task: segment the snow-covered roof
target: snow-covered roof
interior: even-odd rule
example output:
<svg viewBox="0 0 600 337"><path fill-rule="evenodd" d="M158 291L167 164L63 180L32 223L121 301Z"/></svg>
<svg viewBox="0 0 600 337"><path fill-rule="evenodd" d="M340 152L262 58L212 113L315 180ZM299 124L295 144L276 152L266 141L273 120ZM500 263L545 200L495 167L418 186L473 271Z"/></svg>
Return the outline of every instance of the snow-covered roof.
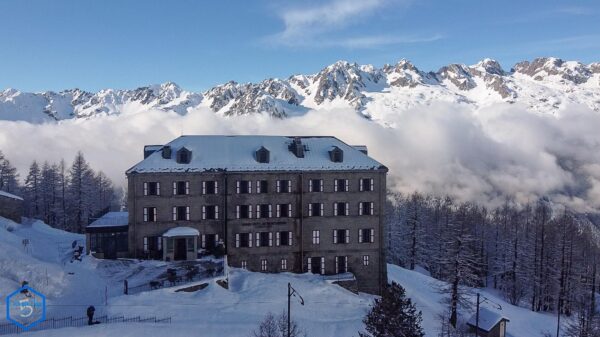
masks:
<svg viewBox="0 0 600 337"><path fill-rule="evenodd" d="M199 236L200 234L198 230L190 227L176 227L168 230L161 236L165 237L169 237L186 236Z"/></svg>
<svg viewBox="0 0 600 337"><path fill-rule="evenodd" d="M486 308L480 306L479 315L479 320L478 325L481 330L488 331L492 330L501 320L510 321L505 317L501 315L501 314ZM467 324L471 326L475 327L477 323L476 320L476 313L468 320Z"/></svg>
<svg viewBox="0 0 600 337"><path fill-rule="evenodd" d="M308 171L331 170L363 170L386 169L383 165L355 148L332 136L299 137L306 149L303 157L297 157L288 147L295 137L279 136L219 136L197 135L195 136L182 136L165 145L171 148L170 158L163 158L163 151L156 151L127 171L126 173L169 172L238 171ZM262 147L268 149L270 153L269 163L260 163L256 160L255 151ZM184 147L191 152L191 159L189 163L180 163L176 161L177 151ZM343 161L339 162L332 161L329 153L335 146L343 150Z"/></svg>
<svg viewBox="0 0 600 337"><path fill-rule="evenodd" d="M105 227L109 227L128 226L128 212L109 212L104 215L93 222L87 226L88 228Z"/></svg>
<svg viewBox="0 0 600 337"><path fill-rule="evenodd" d="M0 196L14 199L18 200L22 200L24 199L20 197L4 191L0 190Z"/></svg>

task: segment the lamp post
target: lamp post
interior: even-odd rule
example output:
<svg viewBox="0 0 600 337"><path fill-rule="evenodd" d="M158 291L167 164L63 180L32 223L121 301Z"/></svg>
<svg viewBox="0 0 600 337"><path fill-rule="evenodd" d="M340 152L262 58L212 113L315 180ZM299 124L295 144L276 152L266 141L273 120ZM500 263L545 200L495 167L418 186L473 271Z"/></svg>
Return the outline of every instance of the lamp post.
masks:
<svg viewBox="0 0 600 337"><path fill-rule="evenodd" d="M288 283L288 304L287 325L287 337L291 337L291 298L292 296L296 296L299 298L301 306L302 305L304 305L304 301L302 297L291 285L291 283Z"/></svg>
<svg viewBox="0 0 600 337"><path fill-rule="evenodd" d="M476 313L476 327L475 331L476 337L479 337L479 312L480 304L483 303L488 302L494 304L495 304L497 309L502 310L502 306L499 304L485 297L480 295L480 293L477 293ZM479 300L482 296L483 300Z"/></svg>

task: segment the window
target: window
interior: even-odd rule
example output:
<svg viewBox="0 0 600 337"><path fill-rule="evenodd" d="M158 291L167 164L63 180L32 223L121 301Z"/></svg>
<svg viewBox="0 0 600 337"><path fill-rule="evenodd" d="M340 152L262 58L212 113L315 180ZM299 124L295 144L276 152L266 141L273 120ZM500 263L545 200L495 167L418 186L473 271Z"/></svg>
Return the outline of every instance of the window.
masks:
<svg viewBox="0 0 600 337"><path fill-rule="evenodd" d="M237 205L236 208L236 218L239 219L247 219L252 218L252 209L251 205Z"/></svg>
<svg viewBox="0 0 600 337"><path fill-rule="evenodd" d="M315 245L319 245L320 243L320 231L318 230L313 230L312 233L312 243Z"/></svg>
<svg viewBox="0 0 600 337"><path fill-rule="evenodd" d="M358 242L361 243L373 243L374 241L374 229L360 229L358 230L359 238Z"/></svg>
<svg viewBox="0 0 600 337"><path fill-rule="evenodd" d="M360 202L359 205L359 215L373 215L374 213L374 203L372 202Z"/></svg>
<svg viewBox="0 0 600 337"><path fill-rule="evenodd" d="M156 196L160 195L160 183L158 182L144 182L143 185L144 191L144 195L147 196Z"/></svg>
<svg viewBox="0 0 600 337"><path fill-rule="evenodd" d="M210 220L219 219L219 206L215 205L211 205L207 206L202 206L202 219L208 219Z"/></svg>
<svg viewBox="0 0 600 337"><path fill-rule="evenodd" d="M291 193L291 180L277 180L276 184L277 193Z"/></svg>
<svg viewBox="0 0 600 337"><path fill-rule="evenodd" d="M188 206L176 206L174 207L173 208L173 221L189 221L190 219L190 207Z"/></svg>
<svg viewBox="0 0 600 337"><path fill-rule="evenodd" d="M323 180L321 179L310 179L309 182L309 192L322 192L323 190Z"/></svg>
<svg viewBox="0 0 600 337"><path fill-rule="evenodd" d="M257 162L262 163L269 163L270 159L270 152L264 147L262 147L256 151L256 158Z"/></svg>
<svg viewBox="0 0 600 337"><path fill-rule="evenodd" d="M314 274L319 274L324 275L325 273L325 258L323 257L308 257L308 271Z"/></svg>
<svg viewBox="0 0 600 337"><path fill-rule="evenodd" d="M237 181L236 182L236 190L237 194L247 194L251 193L252 185L251 181L247 180L239 180Z"/></svg>
<svg viewBox="0 0 600 337"><path fill-rule="evenodd" d="M334 229L333 232L333 243L336 244L346 244L350 242L349 230L339 229Z"/></svg>
<svg viewBox="0 0 600 337"><path fill-rule="evenodd" d="M349 188L349 180L347 179L335 179L334 182L334 191L337 192L348 192Z"/></svg>
<svg viewBox="0 0 600 337"><path fill-rule="evenodd" d="M187 252L191 252L193 253L195 249L194 245L195 246L194 238L190 238L192 237L188 238L186 243L187 247Z"/></svg>
<svg viewBox="0 0 600 337"><path fill-rule="evenodd" d="M258 232L260 233L256 233L256 247L268 247L273 245L273 233L271 232Z"/></svg>
<svg viewBox="0 0 600 337"><path fill-rule="evenodd" d="M363 264L364 266L368 266L369 264L369 255L363 255Z"/></svg>
<svg viewBox="0 0 600 337"><path fill-rule="evenodd" d="M292 240L293 232L291 231L279 231L281 232L276 232L276 245L279 246L291 246L292 244Z"/></svg>
<svg viewBox="0 0 600 337"><path fill-rule="evenodd" d="M349 204L344 202L337 202L333 204L334 217L335 216L345 216L349 215Z"/></svg>
<svg viewBox="0 0 600 337"><path fill-rule="evenodd" d="M268 204L260 204L256 206L256 212L257 218L271 218L272 216L272 205Z"/></svg>
<svg viewBox="0 0 600 337"><path fill-rule="evenodd" d="M192 155L191 151L190 151L184 147L177 151L176 155L176 159L177 163L184 164L189 164L191 160L191 155Z"/></svg>
<svg viewBox="0 0 600 337"><path fill-rule="evenodd" d="M157 214L156 207L147 207L143 208L143 218L144 222L156 222L157 220Z"/></svg>
<svg viewBox="0 0 600 337"><path fill-rule="evenodd" d="M256 183L256 193L268 193L268 181L266 180L257 180Z"/></svg>
<svg viewBox="0 0 600 337"><path fill-rule="evenodd" d="M219 235L217 234L202 234L201 237L201 243L200 247L209 251L211 251L216 247L218 242L219 242Z"/></svg>
<svg viewBox="0 0 600 337"><path fill-rule="evenodd" d="M311 203L307 206L309 207L308 212L308 216L323 216L324 214L324 204L322 203Z"/></svg>
<svg viewBox="0 0 600 337"><path fill-rule="evenodd" d="M267 271L268 269L268 263L266 259L261 259L261 271Z"/></svg>
<svg viewBox="0 0 600 337"><path fill-rule="evenodd" d="M347 260L347 256L336 256L335 259L335 263L336 271L335 269L336 274L346 273L348 271Z"/></svg>
<svg viewBox="0 0 600 337"><path fill-rule="evenodd" d="M364 178L359 180L359 190L362 191L373 191L374 189L374 180L371 178Z"/></svg>
<svg viewBox="0 0 600 337"><path fill-rule="evenodd" d="M203 181L202 184L202 194L218 194L218 182L216 181Z"/></svg>
<svg viewBox="0 0 600 337"><path fill-rule="evenodd" d="M243 269L247 269L247 262L246 260L242 260L241 263L241 268Z"/></svg>
<svg viewBox="0 0 600 337"><path fill-rule="evenodd" d="M291 204L278 204L276 209L277 211L277 217L292 217L292 209Z"/></svg>
<svg viewBox="0 0 600 337"><path fill-rule="evenodd" d="M173 182L173 195L188 195L190 192L189 186L189 182L187 181L175 181L177 182Z"/></svg>
<svg viewBox="0 0 600 337"><path fill-rule="evenodd" d="M287 270L287 259L281 259L281 270Z"/></svg>
<svg viewBox="0 0 600 337"><path fill-rule="evenodd" d="M143 251L148 253L149 249L148 237L144 237L143 240ZM90 248L93 250L95 250L95 247ZM94 246L96 245L91 245Z"/></svg>
<svg viewBox="0 0 600 337"><path fill-rule="evenodd" d="M236 247L252 247L252 233L237 233L236 236Z"/></svg>

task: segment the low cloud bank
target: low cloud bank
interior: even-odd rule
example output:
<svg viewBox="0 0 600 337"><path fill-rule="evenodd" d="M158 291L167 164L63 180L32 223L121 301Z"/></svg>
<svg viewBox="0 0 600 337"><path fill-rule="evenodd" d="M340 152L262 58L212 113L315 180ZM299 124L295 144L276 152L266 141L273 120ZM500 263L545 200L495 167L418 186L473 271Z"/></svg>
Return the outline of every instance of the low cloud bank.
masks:
<svg viewBox="0 0 600 337"><path fill-rule="evenodd" d="M420 191L425 193L448 194L460 200L473 200L493 206L503 203L508 196L523 204L545 196L581 211L600 210L600 114L585 107L573 106L559 116L535 114L517 106L503 104L481 109L475 112L448 104L439 104L401 112L386 121L397 128L384 127L381 123L366 120L350 109L311 111L302 116L280 120L261 115L234 117L222 117L203 109L192 111L184 116L161 111L145 111L89 120L67 121L56 124L35 125L22 122L0 122L0 148L19 170L23 179L32 160L57 162L63 157L69 165L78 149L82 151L95 169L102 170L121 186L125 184L125 170L142 159L142 149L144 144L163 144L182 134L257 134L280 135L333 135L350 144L367 144L372 156L390 168L388 186L394 190L404 192Z"/></svg>

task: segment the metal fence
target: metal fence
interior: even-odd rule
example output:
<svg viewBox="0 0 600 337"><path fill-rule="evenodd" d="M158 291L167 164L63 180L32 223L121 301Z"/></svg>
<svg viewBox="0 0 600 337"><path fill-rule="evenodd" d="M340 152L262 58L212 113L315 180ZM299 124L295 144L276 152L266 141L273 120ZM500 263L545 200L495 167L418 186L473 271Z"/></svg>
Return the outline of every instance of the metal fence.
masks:
<svg viewBox="0 0 600 337"><path fill-rule="evenodd" d="M35 331L71 327L82 327L88 325L88 317L76 317L68 316L70 317L58 318L51 318L39 323L26 331ZM100 324L125 323L164 323L171 324L171 317L162 318L152 317L146 317L136 316L132 317L118 316L100 316L93 319ZM15 334L26 332L22 328L12 323L2 323L0 326L0 335Z"/></svg>

